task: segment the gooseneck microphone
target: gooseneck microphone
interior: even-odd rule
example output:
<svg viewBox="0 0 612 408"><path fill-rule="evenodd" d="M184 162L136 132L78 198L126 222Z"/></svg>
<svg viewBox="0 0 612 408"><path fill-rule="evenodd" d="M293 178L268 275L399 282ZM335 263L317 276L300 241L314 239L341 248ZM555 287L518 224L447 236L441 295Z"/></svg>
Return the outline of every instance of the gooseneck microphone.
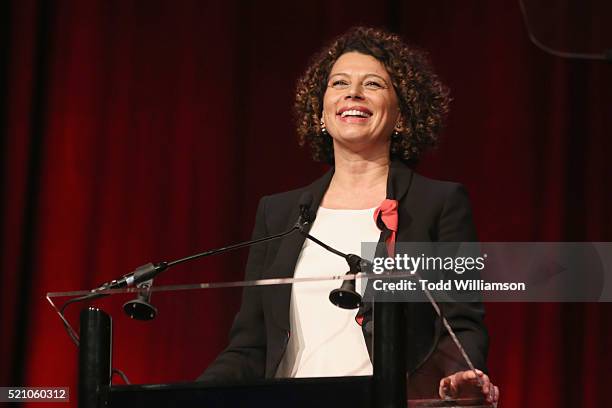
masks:
<svg viewBox="0 0 612 408"><path fill-rule="evenodd" d="M330 292L329 299L334 305L344 309L353 309L358 308L361 304L362 297L356 290L355 279L345 279L342 284L341 287ZM345 259L349 267L349 271L345 275L355 275L360 272L364 271L369 262L357 255L353 254L346 254L328 245L303 230L299 231L308 239L322 247L328 251Z"/></svg>
<svg viewBox="0 0 612 408"><path fill-rule="evenodd" d="M312 193L308 192L303 192L299 199L299 217L295 224L289 229L283 232L260 238L206 251L175 260L170 262L148 263L137 268L132 272L121 277L105 283L94 289L88 294L83 296L71 299L64 303L60 309L60 314L70 337L77 346L79 346L79 337L70 327L65 320L65 311L68 306L73 303L95 299L107 296L109 295L103 291L141 285L150 286L150 281L159 274L173 266L201 258L215 255L273 240L279 239L298 231L305 231L305 226L309 224L314 220L314 216L311 211L311 207L313 199ZM137 317L139 314L131 315L127 308L126 311L132 317ZM146 316L151 316L145 313Z"/></svg>

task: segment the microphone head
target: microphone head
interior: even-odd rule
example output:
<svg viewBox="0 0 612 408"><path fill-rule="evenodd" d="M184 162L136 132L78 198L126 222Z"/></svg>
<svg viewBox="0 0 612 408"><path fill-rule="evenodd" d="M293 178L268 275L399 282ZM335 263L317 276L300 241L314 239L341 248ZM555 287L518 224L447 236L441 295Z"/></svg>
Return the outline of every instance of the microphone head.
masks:
<svg viewBox="0 0 612 408"><path fill-rule="evenodd" d="M306 191L301 194L299 201L300 219L303 224L308 224L313 222L317 212L312 210L313 195L310 191Z"/></svg>

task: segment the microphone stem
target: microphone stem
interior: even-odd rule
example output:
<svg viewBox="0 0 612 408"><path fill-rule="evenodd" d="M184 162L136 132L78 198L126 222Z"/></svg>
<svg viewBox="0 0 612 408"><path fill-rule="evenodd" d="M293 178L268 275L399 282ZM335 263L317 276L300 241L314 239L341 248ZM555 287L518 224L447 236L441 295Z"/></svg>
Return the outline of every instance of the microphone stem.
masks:
<svg viewBox="0 0 612 408"><path fill-rule="evenodd" d="M271 240L277 239L290 234L299 228L296 226L287 231L278 234L249 241L239 243L220 248L215 249L206 251L196 254L192 255L173 261L167 263L168 268L176 265L196 259L241 248L253 245Z"/></svg>
<svg viewBox="0 0 612 408"><path fill-rule="evenodd" d="M299 231L307 238L331 252L348 260L348 255L341 252L329 246L303 230Z"/></svg>

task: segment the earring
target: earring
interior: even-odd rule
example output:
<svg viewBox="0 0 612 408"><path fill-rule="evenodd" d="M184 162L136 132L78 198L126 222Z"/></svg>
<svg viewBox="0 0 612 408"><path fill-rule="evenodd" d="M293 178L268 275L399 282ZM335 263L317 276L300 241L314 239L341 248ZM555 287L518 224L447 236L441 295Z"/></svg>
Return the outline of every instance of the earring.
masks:
<svg viewBox="0 0 612 408"><path fill-rule="evenodd" d="M392 138L395 139L399 139L401 135L400 131L401 132L403 128L403 124L402 124L401 120L398 120L392 134Z"/></svg>
<svg viewBox="0 0 612 408"><path fill-rule="evenodd" d="M320 123L321 131L323 134L327 134L327 129L326 129L324 121L321 118Z"/></svg>

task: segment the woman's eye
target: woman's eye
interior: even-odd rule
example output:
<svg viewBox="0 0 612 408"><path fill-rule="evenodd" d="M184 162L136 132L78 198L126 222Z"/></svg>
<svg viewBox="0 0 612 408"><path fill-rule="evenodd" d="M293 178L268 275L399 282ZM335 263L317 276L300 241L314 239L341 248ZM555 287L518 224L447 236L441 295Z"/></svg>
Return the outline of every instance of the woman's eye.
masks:
<svg viewBox="0 0 612 408"><path fill-rule="evenodd" d="M340 88L348 86L348 82L344 80L336 80L332 82L332 86L337 88L340 87Z"/></svg>
<svg viewBox="0 0 612 408"><path fill-rule="evenodd" d="M382 88L382 85L379 83L375 81L367 81L365 84L366 87L371 88L376 88L374 89Z"/></svg>

